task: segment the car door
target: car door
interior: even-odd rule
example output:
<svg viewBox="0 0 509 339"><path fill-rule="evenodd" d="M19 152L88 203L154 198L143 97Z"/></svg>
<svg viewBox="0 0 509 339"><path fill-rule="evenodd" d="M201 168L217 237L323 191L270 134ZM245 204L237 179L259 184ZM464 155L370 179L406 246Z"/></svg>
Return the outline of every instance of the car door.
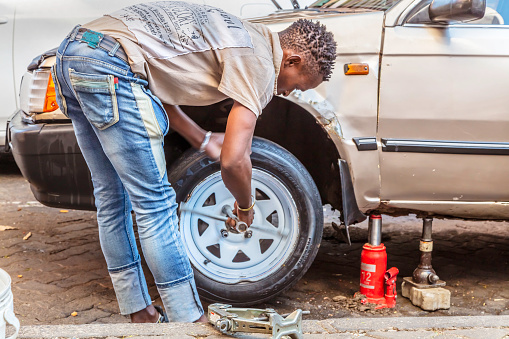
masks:
<svg viewBox="0 0 509 339"><path fill-rule="evenodd" d="M2 104L0 111L0 152L3 151L3 147L5 142L5 130L7 118L16 111L16 105L14 85L14 79L12 49L13 27L15 6L13 1L5 0L0 0L0 47L0 72L2 80L0 83L0 101Z"/></svg>
<svg viewBox="0 0 509 339"><path fill-rule="evenodd" d="M484 18L473 23L441 24L405 24L393 27L386 27L381 62L378 137L382 144L380 151L381 181L381 199L395 205L411 202L455 201L466 202L509 201L509 94L509 25L509 13L503 0L488 1L489 8Z"/></svg>

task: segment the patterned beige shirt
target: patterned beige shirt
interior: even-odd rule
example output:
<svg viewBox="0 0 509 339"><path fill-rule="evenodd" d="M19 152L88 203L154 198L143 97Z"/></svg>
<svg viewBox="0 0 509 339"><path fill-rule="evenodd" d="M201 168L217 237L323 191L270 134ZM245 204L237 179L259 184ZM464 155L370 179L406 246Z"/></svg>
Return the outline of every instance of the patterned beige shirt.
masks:
<svg viewBox="0 0 509 339"><path fill-rule="evenodd" d="M283 55L278 36L263 25L246 22L217 8L180 2L164 1L153 3L130 6L83 25L83 27L109 35L119 41L128 56L132 71L148 81L150 90L164 103L175 105L203 106L218 102L229 97L245 106L258 116L276 93L276 82Z"/></svg>

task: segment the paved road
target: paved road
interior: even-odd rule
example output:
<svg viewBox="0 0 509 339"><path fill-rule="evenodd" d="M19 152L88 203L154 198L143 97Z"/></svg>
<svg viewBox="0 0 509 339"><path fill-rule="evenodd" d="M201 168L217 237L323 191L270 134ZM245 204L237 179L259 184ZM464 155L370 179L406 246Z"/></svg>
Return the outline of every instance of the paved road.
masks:
<svg viewBox="0 0 509 339"><path fill-rule="evenodd" d="M71 210L67 212L42 206L35 201L27 183L12 163L3 159L0 163L0 224L19 228L11 231L0 231L0 266L12 276L16 312L23 325L118 323L127 322L126 318L118 314L118 307L98 241L96 217L93 212ZM295 287L261 307L271 307L283 313L299 308L312 311L306 319L352 318L388 316L395 317L410 316L429 317L463 315L509 315L509 224L501 222L476 222L436 220L434 224L435 250L433 258L433 265L440 277L446 281L452 293L452 309L430 313L417 309L405 299L400 297L396 308L382 312L363 312L332 300L334 296L341 295L349 297L358 289L360 252L366 236L366 226L362 225L352 231L355 242L351 247L330 236L323 241L317 258L309 271ZM398 281L398 292L401 282L401 276L410 276L418 261L418 246L422 222L412 217L384 218L384 241L388 250L389 266L397 266L402 273ZM149 290L156 303L160 303L153 281L149 281ZM22 238L30 231L32 235L27 241ZM71 316L71 312L77 312L77 316Z"/></svg>

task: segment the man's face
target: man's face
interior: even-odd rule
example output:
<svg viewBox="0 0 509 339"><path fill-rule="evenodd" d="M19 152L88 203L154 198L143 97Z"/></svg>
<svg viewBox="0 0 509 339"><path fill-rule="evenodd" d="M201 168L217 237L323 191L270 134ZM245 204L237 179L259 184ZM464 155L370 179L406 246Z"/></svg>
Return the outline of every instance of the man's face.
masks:
<svg viewBox="0 0 509 339"><path fill-rule="evenodd" d="M277 81L277 94L285 96L289 95L293 90L297 89L303 91L317 87L323 80L323 76L319 73L315 74L309 74L305 70L303 61L299 56L291 56L283 60L279 75Z"/></svg>

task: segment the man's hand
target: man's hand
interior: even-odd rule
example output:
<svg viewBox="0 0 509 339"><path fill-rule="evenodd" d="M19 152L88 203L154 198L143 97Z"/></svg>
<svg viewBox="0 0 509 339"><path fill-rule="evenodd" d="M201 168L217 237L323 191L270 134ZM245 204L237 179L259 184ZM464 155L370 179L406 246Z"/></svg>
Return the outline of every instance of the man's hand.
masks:
<svg viewBox="0 0 509 339"><path fill-rule="evenodd" d="M239 221L245 222L248 226L248 227L253 223L254 217L254 209L252 209L248 211L242 211L238 209L238 205L235 201L233 213L234 214L238 217ZM235 220L234 220L230 218L225 222L231 227L235 227Z"/></svg>
<svg viewBox="0 0 509 339"><path fill-rule="evenodd" d="M206 146L204 150L204 151L208 157L214 160L219 160L221 154L221 150L223 145L224 139L224 133L212 133L211 137L210 135L210 140Z"/></svg>

